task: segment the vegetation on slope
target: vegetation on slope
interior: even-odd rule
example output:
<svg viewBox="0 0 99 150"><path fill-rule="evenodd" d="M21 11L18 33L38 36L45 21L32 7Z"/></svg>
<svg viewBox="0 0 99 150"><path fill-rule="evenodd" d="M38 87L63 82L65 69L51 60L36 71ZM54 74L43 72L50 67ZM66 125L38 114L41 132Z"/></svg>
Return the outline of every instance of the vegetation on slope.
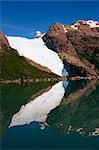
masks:
<svg viewBox="0 0 99 150"><path fill-rule="evenodd" d="M24 57L19 56L17 52L10 48L6 47L6 45L2 44L1 54L0 58L1 56L0 60L1 58L0 65L1 67L0 80L13 80L19 78L45 78L50 77L54 77L58 76L52 73L48 73L44 71L42 71L39 69L33 66L28 63L27 62L24 58Z"/></svg>

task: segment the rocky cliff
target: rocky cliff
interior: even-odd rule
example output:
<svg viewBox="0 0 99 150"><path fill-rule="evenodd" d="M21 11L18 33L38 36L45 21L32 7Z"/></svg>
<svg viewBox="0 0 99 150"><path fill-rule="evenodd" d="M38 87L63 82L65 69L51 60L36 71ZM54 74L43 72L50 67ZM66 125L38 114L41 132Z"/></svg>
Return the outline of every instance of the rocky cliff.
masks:
<svg viewBox="0 0 99 150"><path fill-rule="evenodd" d="M64 65L69 73L70 76L74 76L78 75L83 76L91 76L96 77L99 73L99 22L90 20L88 21L80 21L76 22L71 25L64 25L59 23L55 23L51 25L48 29L47 33L43 36L43 39L46 44L48 47L49 48L58 53L58 54L63 61L64 63Z"/></svg>

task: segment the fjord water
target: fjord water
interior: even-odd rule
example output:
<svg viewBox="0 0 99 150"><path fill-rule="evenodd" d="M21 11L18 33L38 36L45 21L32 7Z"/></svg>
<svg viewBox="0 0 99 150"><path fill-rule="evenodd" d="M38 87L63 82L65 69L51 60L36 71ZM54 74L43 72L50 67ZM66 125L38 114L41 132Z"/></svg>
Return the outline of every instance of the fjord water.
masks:
<svg viewBox="0 0 99 150"><path fill-rule="evenodd" d="M99 127L99 85L97 80L93 81L87 82L89 81L80 80L82 81L61 81L57 83L53 82L35 83L30 83L19 85L21 84L9 84L1 85L1 110L0 114L1 118L1 149L36 149L41 148L45 149L50 148L50 149L55 148L60 148L58 149L67 148L88 148L99 149L99 137L97 134Z"/></svg>

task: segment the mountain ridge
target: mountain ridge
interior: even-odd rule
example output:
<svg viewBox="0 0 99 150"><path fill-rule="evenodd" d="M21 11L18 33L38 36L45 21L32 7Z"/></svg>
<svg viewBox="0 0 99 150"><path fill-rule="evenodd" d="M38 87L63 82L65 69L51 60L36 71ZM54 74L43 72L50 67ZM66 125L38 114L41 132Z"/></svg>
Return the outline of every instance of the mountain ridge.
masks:
<svg viewBox="0 0 99 150"><path fill-rule="evenodd" d="M73 77L78 76L83 77L98 78L99 72L99 22L91 20L83 21L85 20L82 20L75 22L71 25L69 25L58 23L54 23L49 27L47 32L45 34L41 34L41 32L37 31L34 39L28 39L23 37L19 37L5 36L1 31L0 36L1 43L0 48L1 55L4 55L4 50L16 53L22 61L25 60L27 64L37 68L42 71L47 72L50 74L54 73L57 77L60 76L68 76Z"/></svg>
<svg viewBox="0 0 99 150"><path fill-rule="evenodd" d="M92 21L78 21L71 25L64 25L60 23L54 23L49 27L47 32L43 37L44 42L46 43L47 47L58 53L58 54L66 67L67 71L68 71L70 76L80 75L81 76L92 76L97 77L97 74L99 74L99 51L99 22L90 20Z"/></svg>

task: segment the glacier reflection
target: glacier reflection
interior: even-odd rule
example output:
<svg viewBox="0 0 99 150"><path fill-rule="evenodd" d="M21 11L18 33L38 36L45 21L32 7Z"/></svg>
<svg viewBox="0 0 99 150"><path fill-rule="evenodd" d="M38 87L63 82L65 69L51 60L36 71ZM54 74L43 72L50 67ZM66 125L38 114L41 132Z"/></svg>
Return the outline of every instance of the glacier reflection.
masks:
<svg viewBox="0 0 99 150"><path fill-rule="evenodd" d="M34 122L38 122L41 123L46 124L46 121L48 113L53 109L57 107L60 103L65 93L65 89L66 89L68 85L68 81L62 82L64 81L61 81L57 83L48 91L35 98L35 99L31 101L27 104L26 105L22 105L22 106L19 111L20 112L18 112L13 116L10 124L9 127L17 126L21 125L30 124L30 123L36 121ZM65 87L64 85L65 83Z"/></svg>

